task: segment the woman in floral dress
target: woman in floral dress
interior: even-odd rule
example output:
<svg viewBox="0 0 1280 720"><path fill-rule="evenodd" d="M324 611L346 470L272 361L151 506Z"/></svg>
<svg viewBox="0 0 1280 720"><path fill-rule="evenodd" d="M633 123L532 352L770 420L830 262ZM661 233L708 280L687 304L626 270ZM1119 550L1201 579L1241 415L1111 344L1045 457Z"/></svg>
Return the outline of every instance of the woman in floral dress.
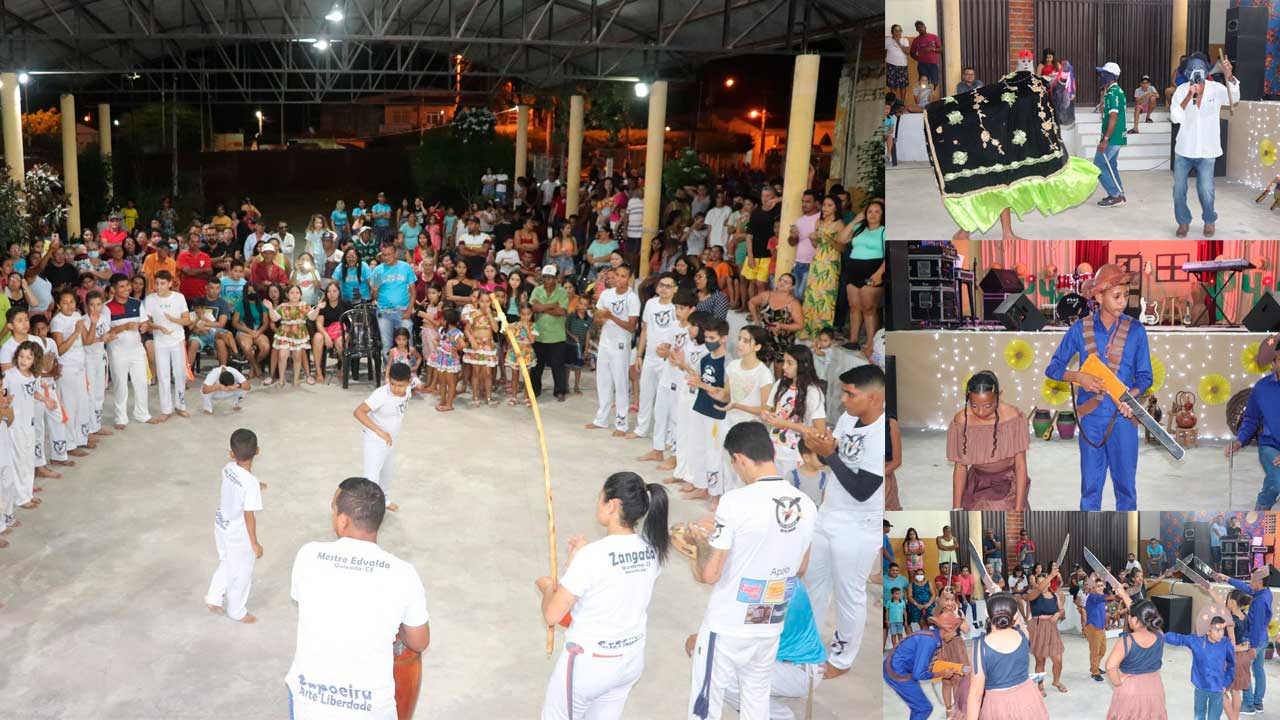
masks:
<svg viewBox="0 0 1280 720"><path fill-rule="evenodd" d="M822 328L833 325L839 287L841 246L837 240L844 228L839 197L832 195L822 199L821 214L811 238L815 249L815 256L811 263L802 305L804 320L803 338L816 339Z"/></svg>

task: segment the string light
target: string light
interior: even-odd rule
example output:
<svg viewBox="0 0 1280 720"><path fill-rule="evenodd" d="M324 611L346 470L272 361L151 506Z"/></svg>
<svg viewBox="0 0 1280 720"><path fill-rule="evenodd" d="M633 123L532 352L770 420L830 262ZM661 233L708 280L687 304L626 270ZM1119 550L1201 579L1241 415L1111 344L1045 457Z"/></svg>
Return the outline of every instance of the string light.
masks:
<svg viewBox="0 0 1280 720"><path fill-rule="evenodd" d="M1270 166L1264 165L1261 157L1260 146L1264 140L1269 140L1273 145L1280 146L1280 105L1273 103L1240 103L1236 109L1236 113L1244 113L1244 118L1234 118L1233 127L1246 127L1248 140L1244 149L1242 161L1243 171L1240 176L1244 183L1253 188L1260 188L1266 185L1280 173L1280 162L1275 162Z"/></svg>

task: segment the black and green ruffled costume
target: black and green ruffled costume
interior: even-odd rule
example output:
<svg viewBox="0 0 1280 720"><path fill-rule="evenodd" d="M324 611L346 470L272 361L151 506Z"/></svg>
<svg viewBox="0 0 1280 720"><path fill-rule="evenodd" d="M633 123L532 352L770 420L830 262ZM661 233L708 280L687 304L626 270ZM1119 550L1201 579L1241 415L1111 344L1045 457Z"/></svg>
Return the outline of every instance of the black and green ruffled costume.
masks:
<svg viewBox="0 0 1280 720"><path fill-rule="evenodd" d="M959 227L970 232L982 232L993 226L1007 207L1020 217L1033 209L1050 216L1085 202L1095 189L1100 170L1088 160L1071 156L1063 143L1051 99L1050 88L1045 79L1031 72L1014 72L989 85L930 103L925 109L926 142L945 207Z"/></svg>

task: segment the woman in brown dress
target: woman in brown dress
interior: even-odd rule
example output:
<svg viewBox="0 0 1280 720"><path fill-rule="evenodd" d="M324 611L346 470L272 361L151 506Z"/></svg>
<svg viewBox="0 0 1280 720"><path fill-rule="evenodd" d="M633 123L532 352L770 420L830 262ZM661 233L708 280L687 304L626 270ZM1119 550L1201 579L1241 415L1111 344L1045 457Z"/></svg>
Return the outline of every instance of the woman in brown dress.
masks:
<svg viewBox="0 0 1280 720"><path fill-rule="evenodd" d="M966 405L953 419L948 430L947 459L954 463L952 507L967 510L1027 510L1029 486L1025 454L1030 442L1026 416L1014 406L1002 402L998 379L992 371L984 370L973 375L966 385Z"/></svg>
<svg viewBox="0 0 1280 720"><path fill-rule="evenodd" d="M1107 720L1167 720L1168 715L1165 703L1165 692L1159 671L1164 647L1163 620L1154 604L1148 600L1134 602L1122 586L1115 589L1130 612L1124 621L1125 631L1114 645L1106 663L1106 673L1114 689L1106 716Z"/></svg>
<svg viewBox="0 0 1280 720"><path fill-rule="evenodd" d="M1224 708L1229 720L1238 720L1245 691L1249 690L1252 681L1251 668L1256 652L1251 646L1247 637L1248 626L1247 617L1248 607L1252 600L1250 595L1238 589L1233 589L1226 600L1230 616L1227 626L1235 646L1235 672L1233 680L1224 699Z"/></svg>
<svg viewBox="0 0 1280 720"><path fill-rule="evenodd" d="M1035 660L1035 673L1044 673L1047 661L1052 660L1053 668L1053 686L1060 692L1067 692L1066 686L1061 682L1062 662L1064 647L1057 625L1065 616L1062 599L1053 589L1053 578L1061 579L1057 569L1050 574L1041 573L1033 579L1032 585L1022 598L1026 602L1030 620L1028 628L1031 654ZM1045 694L1042 679L1038 684L1041 695Z"/></svg>
<svg viewBox="0 0 1280 720"><path fill-rule="evenodd" d="M965 638L970 632L970 625L960 612L956 596L951 588L943 588L939 594L939 600L934 609L931 624L953 634L950 640L943 642L939 657L943 661L956 663L962 666L969 666L969 656L965 643ZM942 694L946 709L945 717L951 720L961 720L965 713L965 701L969 690L967 675L956 675L950 678L942 680Z"/></svg>

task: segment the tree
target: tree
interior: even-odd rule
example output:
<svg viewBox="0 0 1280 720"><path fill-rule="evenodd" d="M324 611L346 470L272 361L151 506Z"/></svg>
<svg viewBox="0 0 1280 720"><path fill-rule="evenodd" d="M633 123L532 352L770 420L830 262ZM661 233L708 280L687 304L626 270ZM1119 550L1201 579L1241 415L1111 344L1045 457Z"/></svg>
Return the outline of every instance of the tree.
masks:
<svg viewBox="0 0 1280 720"><path fill-rule="evenodd" d="M711 184L714 176L711 170L701 162L697 153L694 149L686 147L673 158L664 163L662 180L664 188L664 195L671 196L677 188L702 184Z"/></svg>
<svg viewBox="0 0 1280 720"><path fill-rule="evenodd" d="M39 236L42 223L53 229L60 228L65 223L70 196L63 192L62 178L49 165L39 164L27 171L24 180L25 191L10 179L7 166L3 166L3 175L0 179L0 245L7 249L12 243L27 244Z"/></svg>
<svg viewBox="0 0 1280 720"><path fill-rule="evenodd" d="M431 129L425 132L412 164L415 183L425 196L444 197L447 202L469 204L478 197L481 177L487 168L511 173L514 160L514 143L511 139L490 134L488 138L472 136L464 140L453 126Z"/></svg>
<svg viewBox="0 0 1280 720"><path fill-rule="evenodd" d="M24 135L24 141L29 142L32 136L41 135L52 135L60 132L61 122L61 115L59 111L54 109L49 109L23 113L22 118L22 131Z"/></svg>
<svg viewBox="0 0 1280 720"><path fill-rule="evenodd" d="M618 95L616 83L600 84L590 95L591 103L586 112L585 123L588 129L604 130L607 134L608 145L618 145L621 131L628 126L627 106L624 100Z"/></svg>
<svg viewBox="0 0 1280 720"><path fill-rule="evenodd" d="M866 191L866 197L880 198L884 197L885 146L884 141L883 128L878 126L873 136L859 145L857 151L857 159L861 180L861 184Z"/></svg>

